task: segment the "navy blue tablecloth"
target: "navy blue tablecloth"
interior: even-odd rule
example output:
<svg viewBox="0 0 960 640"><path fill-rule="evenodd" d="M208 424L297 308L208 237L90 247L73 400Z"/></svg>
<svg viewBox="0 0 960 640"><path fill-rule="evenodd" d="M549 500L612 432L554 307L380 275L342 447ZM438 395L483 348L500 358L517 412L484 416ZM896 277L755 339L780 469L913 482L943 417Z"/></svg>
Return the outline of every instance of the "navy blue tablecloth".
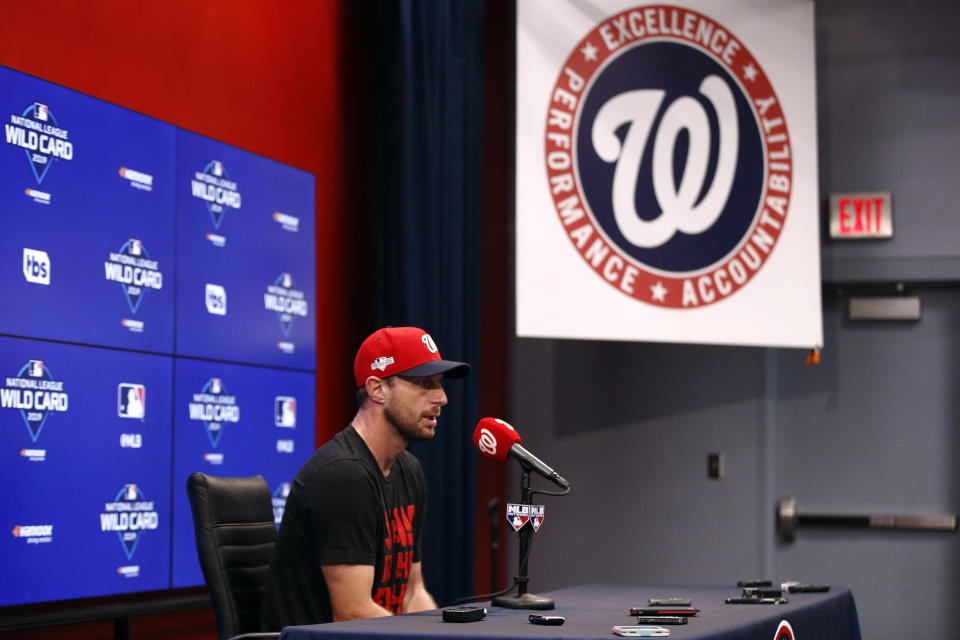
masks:
<svg viewBox="0 0 960 640"><path fill-rule="evenodd" d="M790 640L791 636L774 637L782 621L786 621L793 630L792 640L861 640L854 598L848 589L833 587L827 593L803 593L785 594L789 602L783 605L727 605L724 598L740 596L741 589L734 586L644 586L596 584L578 586L540 594L551 597L556 603L556 610L538 612L505 609L486 605L488 612L485 619L471 623L444 623L439 610L393 617L285 628L281 640L375 639L399 640L442 637L484 639L572 638L583 639L617 639L610 629L615 625L636 624L635 618L629 615L630 606L645 606L649 597L689 597L700 613L686 624L669 626L671 638L722 640ZM564 616L564 626L538 626L527 622L530 612Z"/></svg>

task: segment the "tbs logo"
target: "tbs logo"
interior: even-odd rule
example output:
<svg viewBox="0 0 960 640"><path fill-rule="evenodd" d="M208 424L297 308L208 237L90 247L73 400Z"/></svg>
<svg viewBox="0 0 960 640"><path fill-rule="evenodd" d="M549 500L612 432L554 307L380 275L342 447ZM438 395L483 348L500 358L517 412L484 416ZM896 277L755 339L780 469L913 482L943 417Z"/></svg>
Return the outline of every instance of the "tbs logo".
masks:
<svg viewBox="0 0 960 640"><path fill-rule="evenodd" d="M227 315L227 295L223 286L206 283L206 306L208 313L215 315Z"/></svg>
<svg viewBox="0 0 960 640"><path fill-rule="evenodd" d="M23 248L23 273L27 281L33 283L46 285L50 285L51 269L51 263L48 254L43 251Z"/></svg>

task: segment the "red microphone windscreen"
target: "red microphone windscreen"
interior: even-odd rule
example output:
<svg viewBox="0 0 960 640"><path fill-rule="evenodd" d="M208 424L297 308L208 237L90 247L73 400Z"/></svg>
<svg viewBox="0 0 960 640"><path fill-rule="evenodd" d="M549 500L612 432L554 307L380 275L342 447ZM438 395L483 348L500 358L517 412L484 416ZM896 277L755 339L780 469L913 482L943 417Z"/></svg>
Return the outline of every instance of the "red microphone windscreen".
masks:
<svg viewBox="0 0 960 640"><path fill-rule="evenodd" d="M500 419L487 417L480 420L477 425L473 436L473 440L478 449L486 456L498 460L505 461L511 448L515 443L522 443L520 436L511 425Z"/></svg>

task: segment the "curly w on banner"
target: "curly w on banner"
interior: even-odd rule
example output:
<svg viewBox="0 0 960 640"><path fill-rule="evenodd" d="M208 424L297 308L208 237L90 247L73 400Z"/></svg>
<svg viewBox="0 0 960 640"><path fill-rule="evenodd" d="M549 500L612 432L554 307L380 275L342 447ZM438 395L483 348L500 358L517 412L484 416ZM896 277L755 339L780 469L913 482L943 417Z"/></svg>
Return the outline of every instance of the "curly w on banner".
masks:
<svg viewBox="0 0 960 640"><path fill-rule="evenodd" d="M517 331L520 336L808 347L822 344L816 139L813 8L809 0L713 3L702 1L644 5L622 0L582 2L528 0L518 3L516 173L517 259Z"/></svg>

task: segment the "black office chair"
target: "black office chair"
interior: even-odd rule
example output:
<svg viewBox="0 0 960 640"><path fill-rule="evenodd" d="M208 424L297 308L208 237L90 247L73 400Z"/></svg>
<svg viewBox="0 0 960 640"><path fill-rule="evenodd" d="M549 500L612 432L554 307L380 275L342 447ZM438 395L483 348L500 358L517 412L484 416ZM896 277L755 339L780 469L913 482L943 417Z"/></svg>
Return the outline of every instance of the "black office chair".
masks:
<svg viewBox="0 0 960 640"><path fill-rule="evenodd" d="M239 638L277 638L280 632L261 632L259 619L276 533L271 494L263 476L229 478L212 476L197 472L188 476L187 487L193 518L199 560L215 613L218 639Z"/></svg>

